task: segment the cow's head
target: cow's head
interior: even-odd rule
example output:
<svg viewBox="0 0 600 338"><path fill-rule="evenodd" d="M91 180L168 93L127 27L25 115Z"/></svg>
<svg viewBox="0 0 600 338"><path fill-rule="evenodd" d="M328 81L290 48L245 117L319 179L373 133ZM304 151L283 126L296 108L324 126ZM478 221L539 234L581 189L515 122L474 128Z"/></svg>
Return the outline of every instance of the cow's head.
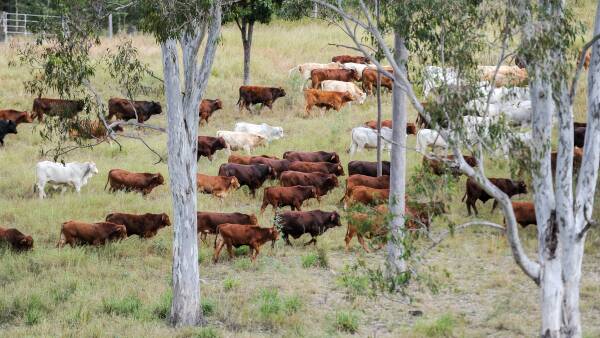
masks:
<svg viewBox="0 0 600 338"><path fill-rule="evenodd" d="M21 250L29 250L33 248L33 238L30 236L23 236L18 242L18 248Z"/></svg>
<svg viewBox="0 0 600 338"><path fill-rule="evenodd" d="M30 113L23 111L25 112L20 112L16 119L16 123L32 123L33 121L33 119Z"/></svg>
<svg viewBox="0 0 600 338"><path fill-rule="evenodd" d="M84 106L85 106L85 102L82 100L77 100L76 102L75 100L76 108L79 111L83 110Z"/></svg>
<svg viewBox="0 0 600 338"><path fill-rule="evenodd" d="M338 163L336 166L335 170L335 174L339 176L344 176L345 174L344 170L342 165Z"/></svg>
<svg viewBox="0 0 600 338"><path fill-rule="evenodd" d="M334 188L339 186L339 182L336 175L332 174L327 177L327 180L329 183L330 181Z"/></svg>
<svg viewBox="0 0 600 338"><path fill-rule="evenodd" d="M328 219L328 223L327 224L329 228L335 227L337 226L341 226L340 215L336 212L331 212Z"/></svg>
<svg viewBox="0 0 600 338"><path fill-rule="evenodd" d="M214 147L213 149L214 151L227 148L227 144L224 138L222 137L217 137L217 140L213 143Z"/></svg>
<svg viewBox="0 0 600 338"><path fill-rule="evenodd" d="M281 127L274 127L274 136L278 139L283 138L284 136L283 128Z"/></svg>
<svg viewBox="0 0 600 338"><path fill-rule="evenodd" d="M356 68L355 70L354 68L349 70L351 73L352 78L356 81L359 81L361 79L360 75L356 70Z"/></svg>
<svg viewBox="0 0 600 338"><path fill-rule="evenodd" d="M112 233L109 237L109 239L114 240L121 240L127 238L127 231L125 225L119 224L114 224L114 227Z"/></svg>
<svg viewBox="0 0 600 338"><path fill-rule="evenodd" d="M311 186L311 197L316 198L320 203L320 196L317 188L313 186Z"/></svg>
<svg viewBox="0 0 600 338"><path fill-rule="evenodd" d="M361 91L359 91L358 94L358 96L357 100L359 104L363 104L365 101L367 96L365 92Z"/></svg>
<svg viewBox="0 0 600 338"><path fill-rule="evenodd" d="M98 174L99 172L94 162L87 162L88 172L89 173L94 174Z"/></svg>
<svg viewBox="0 0 600 338"><path fill-rule="evenodd" d="M335 163L340 163L339 155L338 154L334 152L334 154L333 152L330 158L330 162Z"/></svg>
<svg viewBox="0 0 600 338"><path fill-rule="evenodd" d="M354 100L354 98L352 94L349 92L347 91L342 94L342 101L345 102L350 102Z"/></svg>
<svg viewBox="0 0 600 338"><path fill-rule="evenodd" d="M284 97L286 96L286 92L285 91L282 87L277 87L279 88L273 88L273 94L274 98Z"/></svg>
<svg viewBox="0 0 600 338"><path fill-rule="evenodd" d="M249 216L250 220L250 224L255 225L259 224L258 223L257 218L255 214L250 214Z"/></svg>
<svg viewBox="0 0 600 338"><path fill-rule="evenodd" d="M160 185L164 184L164 177L162 176L163 175L159 173L157 174L152 175L151 182L154 185Z"/></svg>
<svg viewBox="0 0 600 338"><path fill-rule="evenodd" d="M4 130L5 133L8 134L12 133L13 134L17 134L17 131L15 122L11 120L7 120L6 123Z"/></svg>
<svg viewBox="0 0 600 338"><path fill-rule="evenodd" d="M527 192L527 187L524 181L518 181L516 182L517 192L519 194L526 194Z"/></svg>
<svg viewBox="0 0 600 338"><path fill-rule="evenodd" d="M228 178L230 178L230 186L231 188L236 189L240 188L240 184L237 178L238 177L232 176Z"/></svg>
<svg viewBox="0 0 600 338"><path fill-rule="evenodd" d="M171 226L171 222L169 216L165 213L163 213L159 216L161 216L161 221L163 226Z"/></svg>
<svg viewBox="0 0 600 338"><path fill-rule="evenodd" d="M213 110L218 110L223 108L222 101L220 99L216 99L214 100L213 101Z"/></svg>

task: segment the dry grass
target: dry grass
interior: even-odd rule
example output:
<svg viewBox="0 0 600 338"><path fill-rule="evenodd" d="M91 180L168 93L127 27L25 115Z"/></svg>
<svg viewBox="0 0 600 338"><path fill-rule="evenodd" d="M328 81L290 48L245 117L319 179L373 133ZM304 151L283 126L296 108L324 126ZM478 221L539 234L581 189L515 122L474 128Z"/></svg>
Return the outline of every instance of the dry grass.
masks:
<svg viewBox="0 0 600 338"><path fill-rule="evenodd" d="M387 297L372 298L348 292L338 281L344 267L361 259L371 266L381 264L384 252L365 254L355 241L349 254L343 250L344 228L335 229L320 237L318 246L326 252L329 268L303 267L303 256L317 253L317 248L301 246L306 239L297 240L291 248L278 242L274 250L266 246L254 266L245 256L230 260L223 253L219 265L210 264L211 248L201 243L201 272L203 304L208 316L208 329L171 329L161 317L168 311L172 229L164 230L154 239L142 241L136 237L102 248L55 249L60 223L70 219L98 221L111 212L170 212L170 195L165 185L145 198L136 194L109 194L103 190L107 172L112 168L168 173L165 164L152 165L155 159L141 144L131 140L123 140L124 151L103 144L92 151L82 150L70 154L66 160L94 160L101 172L77 195L71 192L40 201L33 196L34 164L41 159L38 151L41 142L35 125L21 125L19 135L9 135L0 154L2 166L0 170L0 224L21 229L34 237L37 246L31 253L16 255L4 252L0 258L0 328L3 336L17 337L32 336L210 336L211 332L224 337L321 336L347 336L356 323L358 336L417 337L427 336L510 337L535 335L539 326L538 290L515 265L503 235L484 229L471 229L450 238L424 258L420 270L424 278L412 283L409 302ZM278 22L270 26L257 26L253 50L252 77L254 84L283 86L289 95L275 103L274 112L265 111L259 116L239 115L235 106L242 65L240 40L237 28L229 26L224 31L206 97L223 99L224 106L200 132L210 136L220 129L231 130L236 121L264 122L285 127L286 138L256 152L280 155L286 150L336 150L347 164L349 129L375 117L376 103L371 97L364 106L354 105L321 118L302 119L303 101L296 79L287 77L287 70L298 63L310 61L325 62L333 55L346 52L326 44L347 41L335 28L312 22L294 24ZM600 308L598 304L599 252L596 248L600 243L598 232L590 233L582 283L582 304L584 331L588 337L600 336ZM12 49L0 45L0 107L30 109L32 98L24 92L21 82L28 77L27 70L6 67ZM222 203L206 195L199 196L198 210L258 212L259 202L242 189ZM150 37L139 36L133 39L143 58L157 74L161 73L159 48ZM460 200L464 191L463 177L452 194L450 219L455 222L466 221L466 211ZM343 191L338 187L319 205L313 200L305 208L334 210ZM101 71L95 83L105 98L121 95ZM227 159L223 152L211 163L202 158L198 167L202 173L216 174L219 165ZM533 256L536 248L535 229L531 227L520 232L527 251ZM145 132L150 144L166 155L166 135ZM506 163L489 161L487 170L490 176L509 176ZM577 118L585 116L585 86L583 82L577 100ZM483 217L501 223L500 213L489 214L490 205L481 207ZM411 151L408 155L409 173L420 163L420 156ZM358 153L353 159L374 160L375 152ZM436 221L432 231L437 233L447 229L446 221ZM390 96L384 95L384 115L390 116ZM263 226L270 226L272 215L270 209L260 221ZM118 41L109 41L96 51L99 55ZM408 311L417 309L423 311L423 317L413 317ZM165 116L149 121L165 125ZM592 1L586 1L580 5L591 9ZM408 143L413 147L415 138L411 136ZM427 244L421 239L416 246Z"/></svg>

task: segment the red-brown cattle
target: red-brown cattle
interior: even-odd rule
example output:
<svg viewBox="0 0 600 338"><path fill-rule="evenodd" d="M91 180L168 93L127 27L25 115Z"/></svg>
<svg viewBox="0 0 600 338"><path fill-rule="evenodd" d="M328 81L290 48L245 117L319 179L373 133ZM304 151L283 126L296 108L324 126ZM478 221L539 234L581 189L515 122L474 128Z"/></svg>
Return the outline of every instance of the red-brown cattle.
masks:
<svg viewBox="0 0 600 338"><path fill-rule="evenodd" d="M59 99L35 98L33 104L31 117L34 119L37 117L38 121L42 121L45 115L52 116L58 116L64 118L71 118L84 109L84 101L80 100L65 100Z"/></svg>
<svg viewBox="0 0 600 338"><path fill-rule="evenodd" d="M164 213L158 214L149 213L143 214L115 213L111 213L106 216L106 222L117 224L123 224L126 228L127 236L137 235L141 238L151 238L155 236L160 229L171 225L171 223L168 215Z"/></svg>
<svg viewBox="0 0 600 338"><path fill-rule="evenodd" d="M352 69L313 69L311 72L311 76L312 88L315 89L320 88L321 81L328 80L334 80L347 82L360 81L360 75L356 70Z"/></svg>
<svg viewBox="0 0 600 338"><path fill-rule="evenodd" d="M377 177L377 162L361 161L350 161L348 164L348 175L354 175L359 174L368 176ZM382 161L382 175L390 175L390 161Z"/></svg>
<svg viewBox="0 0 600 338"><path fill-rule="evenodd" d="M129 191L135 191L140 192L144 195L148 194L157 186L164 184L164 177L159 173L154 174L152 173L135 173L120 169L111 169L108 174L108 178L105 187L110 183L110 192L114 192L118 190Z"/></svg>
<svg viewBox="0 0 600 338"><path fill-rule="evenodd" d="M352 205L358 203L366 205L374 205L378 204L383 203L389 199L389 189L380 189L372 188L364 186L354 186L349 192L345 200L344 204L344 208L347 208L348 204Z"/></svg>
<svg viewBox="0 0 600 338"><path fill-rule="evenodd" d="M220 166L218 174L220 176L232 176L236 177L240 185L244 185L248 187L253 197L255 197L256 191L258 189L262 186L267 179L271 178L275 178L275 174L272 168L266 165L260 164L243 165L231 163L225 163Z"/></svg>
<svg viewBox="0 0 600 338"><path fill-rule="evenodd" d="M208 124L208 120L216 110L222 109L222 101L219 99L213 99L215 100L207 99L203 99L201 102L199 109L199 113L200 121L201 124L205 123Z"/></svg>
<svg viewBox="0 0 600 338"><path fill-rule="evenodd" d="M339 163L319 162L290 161L287 171L295 171L308 173L319 172L329 174L333 174L337 176L343 176L344 174L343 166Z"/></svg>
<svg viewBox="0 0 600 338"><path fill-rule="evenodd" d="M331 190L338 186L339 184L337 177L333 174L315 173L307 173L292 171L286 171L281 174L280 179L281 185L286 187L299 185L304 186L314 186L317 190L318 196L324 196Z"/></svg>
<svg viewBox="0 0 600 338"><path fill-rule="evenodd" d="M345 237L345 250L348 251L353 237L356 236L360 244L367 253L371 252L365 242L364 238L370 239L377 238L379 242L379 249L385 244L388 231L387 227L385 225L385 220L389 212L387 205L382 204L373 208L373 212L353 212L348 214L348 220L347 231Z"/></svg>
<svg viewBox="0 0 600 338"><path fill-rule="evenodd" d="M125 225L112 223L109 222L87 223L76 221L66 221L61 227L60 239L57 246L60 248L67 244L68 244L72 247L78 244L84 244L97 246L105 244L109 241L120 240L127 237L127 230Z"/></svg>
<svg viewBox="0 0 600 338"><path fill-rule="evenodd" d="M197 212L197 230L201 235L201 239L205 241L207 234L216 234L217 225L228 223L257 225L257 217L253 214L250 215L236 212L234 213L201 212Z"/></svg>
<svg viewBox="0 0 600 338"><path fill-rule="evenodd" d="M332 57L332 62L336 62L344 64L345 63L351 63L368 64L371 62L370 61L367 57L363 56L362 56L341 55Z"/></svg>
<svg viewBox="0 0 600 338"><path fill-rule="evenodd" d="M338 111L348 102L352 101L352 97L350 93L346 92L343 93L339 92L327 91L323 91L315 89L308 89L304 91L304 95L306 103L305 110L308 116L310 114L310 110L315 106L319 108L325 108L328 112L330 108Z"/></svg>
<svg viewBox="0 0 600 338"><path fill-rule="evenodd" d="M351 190L356 186L364 186L372 188L381 189L389 189L389 175L384 175L377 177L368 176L366 175L356 174L349 176L346 180L346 190L344 196L340 202L347 198Z"/></svg>
<svg viewBox="0 0 600 338"><path fill-rule="evenodd" d="M407 123L406 130L406 134L409 135L416 135L417 130L415 124L413 123ZM364 123L365 126L370 128L373 129L377 129L377 121L375 120L371 120ZM392 120L382 120L381 123L381 127L393 128L393 125Z"/></svg>
<svg viewBox="0 0 600 338"><path fill-rule="evenodd" d="M217 150L226 149L227 145L225 141L222 137L198 136L197 160L199 160L201 156L207 157L212 162L212 157Z"/></svg>
<svg viewBox="0 0 600 338"><path fill-rule="evenodd" d="M73 138L79 137L85 139L103 139L107 137L107 131L104 125L101 121L93 121L83 120L85 121L80 121L79 125L69 130L69 136ZM112 128L114 132L122 132L124 129L119 125Z"/></svg>
<svg viewBox="0 0 600 338"><path fill-rule="evenodd" d="M212 195L221 199L226 198L229 191L237 189L240 187L240 184L235 176L212 176L200 174L197 174L197 184L198 192Z"/></svg>
<svg viewBox="0 0 600 338"><path fill-rule="evenodd" d="M263 214L267 206L271 205L275 211L278 207L290 206L292 210L296 210L300 211L303 202L311 198L315 198L319 201L319 196L317 193L317 189L313 186L294 186L290 187L269 187L264 189L263 201L261 207L261 215Z"/></svg>
<svg viewBox="0 0 600 338"><path fill-rule="evenodd" d="M364 69L362 76L362 87L364 91L368 94L373 94L373 87L377 85L377 71L372 69ZM393 84L393 80L385 75L381 74L381 86L386 88L391 91Z"/></svg>
<svg viewBox="0 0 600 338"><path fill-rule="evenodd" d="M581 165L583 158L583 151L581 148L575 147L573 149L573 171L578 171L581 166ZM554 174L556 170L557 152L552 152L551 155L551 169Z"/></svg>
<svg viewBox="0 0 600 338"><path fill-rule="evenodd" d="M33 119L29 113L25 111L20 111L11 109L8 109L4 110L0 110L0 120L8 120L12 121L17 125L21 123L29 123L33 122Z"/></svg>
<svg viewBox="0 0 600 338"><path fill-rule="evenodd" d="M119 120L126 120L136 119L137 115L137 122L142 123L148 120L153 115L162 114L162 109L160 103L152 101L132 101L120 98L111 98L108 103L108 117L109 121L114 115Z"/></svg>
<svg viewBox="0 0 600 338"><path fill-rule="evenodd" d="M0 227L0 243L4 242L8 243L14 251L25 251L29 250L33 248L33 241L32 237L24 234L19 231L19 230L12 228L7 229L7 228Z"/></svg>
<svg viewBox="0 0 600 338"><path fill-rule="evenodd" d="M478 211L476 205L477 200L480 200L484 203L493 198L489 194L479 187L479 186L474 179L470 178L466 180L466 192L462 199L466 203L468 214L471 215L471 207L478 216ZM527 193L527 188L524 181L517 181L509 179L499 178L489 178L490 182L493 184L510 197L514 195ZM491 210L494 211L497 205L497 201L495 199Z"/></svg>
<svg viewBox="0 0 600 338"><path fill-rule="evenodd" d="M440 176L450 172L454 177L458 177L462 174L458 167L459 166L454 165L454 155L448 155L445 162L443 159L431 158L424 156L422 164L424 168L428 168L433 174ZM473 156L463 155L463 157L466 163L475 168L478 164L477 160ZM451 163L446 162L450 161Z"/></svg>
<svg viewBox="0 0 600 338"><path fill-rule="evenodd" d="M217 229L217 235L215 239L215 250L213 259L214 263L217 263L220 252L225 245L227 246L227 250L230 258L233 258L233 247L239 247L247 244L250 248L251 259L254 263L262 245L268 241L272 241L273 246L279 235L277 230L275 227L269 228L262 228L258 226L243 224L238 224L226 223L218 226Z"/></svg>
<svg viewBox="0 0 600 338"><path fill-rule="evenodd" d="M537 225L537 223L534 203L530 202L512 202L512 205L516 220L516 222L522 226L522 227L526 227L531 224Z"/></svg>
<svg viewBox="0 0 600 338"><path fill-rule="evenodd" d="M274 172L275 178L279 178L282 172L287 171L289 166L292 162L288 160L283 160L268 158L261 156L253 156L250 160L250 164L263 164L268 166L272 168L273 172Z"/></svg>
<svg viewBox="0 0 600 338"><path fill-rule="evenodd" d="M318 162L340 163L339 155L335 152L318 151L312 152L287 151L286 151L283 155L283 158L292 161Z"/></svg>
<svg viewBox="0 0 600 338"><path fill-rule="evenodd" d="M261 104L259 111L266 105L272 111L272 106L276 99L280 98L285 96L286 94L283 88L279 87L246 86L241 86L239 89L239 98L237 104L241 113L243 108L247 109L251 113L250 105Z"/></svg>
<svg viewBox="0 0 600 338"><path fill-rule="evenodd" d="M311 240L303 245L308 245L312 243L316 245L317 237L321 235L329 229L335 227L341 226L341 216L336 212L329 212L318 210L306 211L308 212L298 211L294 211L284 212L279 214L279 226L286 244L290 245L289 236L293 237L295 240L305 234L311 234Z"/></svg>

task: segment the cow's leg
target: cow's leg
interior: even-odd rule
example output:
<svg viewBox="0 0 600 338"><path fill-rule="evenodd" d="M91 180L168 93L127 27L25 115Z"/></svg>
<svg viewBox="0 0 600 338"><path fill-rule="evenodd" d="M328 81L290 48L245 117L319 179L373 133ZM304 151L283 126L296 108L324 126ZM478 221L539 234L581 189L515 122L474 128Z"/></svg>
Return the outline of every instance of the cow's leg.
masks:
<svg viewBox="0 0 600 338"><path fill-rule="evenodd" d="M255 246L253 251L252 254L251 258L252 262L255 262L257 257L259 253L259 246ZM252 248L251 246L251 250L252 252Z"/></svg>
<svg viewBox="0 0 600 338"><path fill-rule="evenodd" d="M286 243L286 245L292 246L291 241L290 243L289 236L287 234L283 234L283 236L282 236L284 239Z"/></svg>
<svg viewBox="0 0 600 338"><path fill-rule="evenodd" d="M269 101L265 102L265 104L270 110L272 112L273 101L271 100L267 100Z"/></svg>
<svg viewBox="0 0 600 338"><path fill-rule="evenodd" d="M213 262L216 263L217 263L220 252L225 244L223 239L221 238L220 240L218 239L213 257ZM218 233L216 236L218 237Z"/></svg>
<svg viewBox="0 0 600 338"><path fill-rule="evenodd" d="M227 249L228 253L230 259L233 259L234 257L233 249L233 245L229 243L225 244L227 245Z"/></svg>
<svg viewBox="0 0 600 338"><path fill-rule="evenodd" d="M304 244L304 246L310 245L311 243L315 245L316 247L316 241L317 243L316 237L311 237L311 240Z"/></svg>
<svg viewBox="0 0 600 338"><path fill-rule="evenodd" d="M496 208L498 203L496 199L495 198L492 206L491 212L494 212Z"/></svg>
<svg viewBox="0 0 600 338"><path fill-rule="evenodd" d="M370 250L369 250L367 245L366 244L363 236L359 233L357 233L357 238L360 244L367 253L370 253Z"/></svg>
<svg viewBox="0 0 600 338"><path fill-rule="evenodd" d="M41 181L43 182L37 182L38 195L40 199L44 199L46 196L44 191L46 182Z"/></svg>
<svg viewBox="0 0 600 338"><path fill-rule="evenodd" d="M347 230L345 237L345 251L348 252L349 250L350 243L355 233L356 232L350 229L352 228L348 227Z"/></svg>
<svg viewBox="0 0 600 338"><path fill-rule="evenodd" d="M269 205L268 201L265 200L264 199L260 209L260 216L262 216L263 215L265 210L267 209L265 208ZM272 207L275 209L275 206Z"/></svg>
<svg viewBox="0 0 600 338"><path fill-rule="evenodd" d="M476 207L476 204L477 200L473 201L472 202L472 207L476 216L478 216L478 211Z"/></svg>

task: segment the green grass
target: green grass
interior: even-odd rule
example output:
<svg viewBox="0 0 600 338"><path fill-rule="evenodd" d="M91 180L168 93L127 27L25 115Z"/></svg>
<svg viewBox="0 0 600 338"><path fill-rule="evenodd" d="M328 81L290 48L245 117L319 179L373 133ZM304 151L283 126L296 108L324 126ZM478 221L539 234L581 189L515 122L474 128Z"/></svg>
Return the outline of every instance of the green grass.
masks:
<svg viewBox="0 0 600 338"><path fill-rule="evenodd" d="M344 274L344 268L362 260L370 267L383 267L385 249L367 255L354 239L347 254L344 249L345 226L329 230L318 238L318 248L302 246L309 238L293 239L291 247L279 241L273 250L268 243L262 247L256 263L251 263L245 248L236 250L236 257L230 260L224 249L217 264L212 264L213 237L208 237L208 245L199 242L201 291L208 327L175 329L167 325L171 299L172 245L173 226L163 230L153 239L144 240L134 237L100 248L56 248L61 223L68 220L101 221L109 212L171 212L171 198L167 185L159 187L146 197L131 193L110 194L104 190L107 172L113 168L162 173L168 183L168 170L142 144L134 140L120 139L124 149L104 144L92 150L82 148L67 155L65 161L95 161L100 171L79 194L70 191L39 201L32 192L35 162L48 159L40 155L39 125L19 125L19 134L5 137L6 146L0 149L0 226L15 227L34 237L35 250L20 255L0 249L0 335L10 337L53 336L114 336L249 337L350 335L353 329L356 336L423 337L423 325L443 330L454 327L454 333L465 337L500 336L535 336L539 326L538 291L516 266L504 236L489 229L470 229L456 234L431 251L419 264L428 277L413 281L408 291L411 299L410 309L417 308L434 321L419 321L408 314L409 305L392 297L372 297L368 280ZM288 95L275 103L273 112L266 110L260 115L239 114L235 105L241 80L242 50L238 29L232 25L225 27L205 97L223 99L224 105L200 131L200 135L214 135L217 130L231 130L237 120L283 126L286 137L257 150L256 154L282 155L285 150L337 150L344 165L351 159L347 153L350 129L376 117L376 101L371 97L364 103L309 119L302 118L304 107L297 77L288 78L287 70L301 62L326 62L334 55L349 51L327 45L331 42L350 43L336 27L306 20L301 23L274 22L271 26L258 25L255 29L251 71L252 84L284 86ZM582 283L582 315L586 336L600 336L600 312L597 289L599 282L600 236L595 229L588 236ZM27 69L6 67L15 49L0 43L0 108L31 109L32 97L23 90L22 82L30 75ZM242 189L221 202L207 195L198 195L198 210L258 213L262 191L253 199ZM448 224L469 221L462 199L465 181L462 177L450 193L448 220L433 219L432 237L446 230ZM160 49L150 37L140 35L133 38L142 58L156 74L161 74ZM337 203L343 194L343 183L320 202L309 200L304 209L338 210ZM121 94L102 69L93 83L105 100ZM227 161L226 153L218 152L212 162L201 158L198 171L216 176L220 164ZM147 144L166 155L166 134L143 130ZM519 230L525 250L533 258L537 247L535 228ZM509 177L508 165L503 161L487 161L486 172L491 176ZM577 120L584 120L586 83L583 79L576 99L575 112ZM588 0L577 3L579 15L591 24L594 2ZM501 212L490 213L491 202L480 207L481 217L501 224ZM408 178L420 164L421 156L408 150ZM391 96L383 94L383 118L390 118ZM93 50L97 57L120 41L116 38ZM259 220L260 226L271 226L274 216L270 208ZM352 160L375 160L373 150L355 154ZM149 123L166 126L165 114L152 118ZM416 249L430 244L424 237L415 240ZM447 315L455 319L454 326L438 322ZM163 95L141 98L165 101ZM416 118L413 109L409 109L409 120ZM415 141L412 135L407 142L412 149ZM356 312L339 309L360 309L360 319ZM507 299L511 300L506 307L498 308Z"/></svg>

